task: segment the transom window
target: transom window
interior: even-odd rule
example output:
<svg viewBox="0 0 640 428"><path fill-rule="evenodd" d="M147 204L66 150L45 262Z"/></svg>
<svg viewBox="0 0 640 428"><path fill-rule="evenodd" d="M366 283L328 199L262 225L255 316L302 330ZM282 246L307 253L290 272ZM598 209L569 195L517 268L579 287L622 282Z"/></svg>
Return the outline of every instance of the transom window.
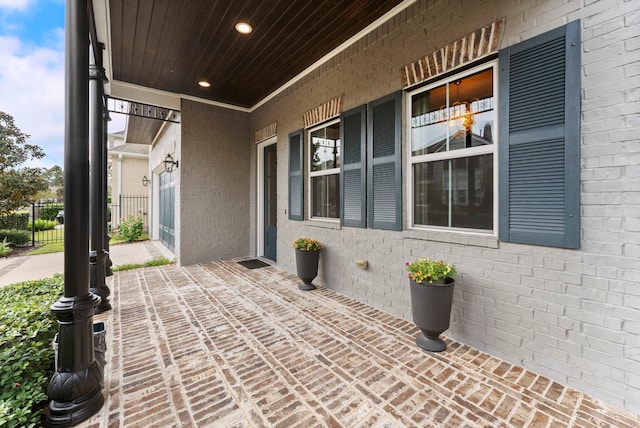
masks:
<svg viewBox="0 0 640 428"><path fill-rule="evenodd" d="M496 207L494 193L496 178L495 158L496 124L496 62L448 78L410 93L411 128L410 149L412 220L413 226L422 226L484 231L493 231Z"/></svg>
<svg viewBox="0 0 640 428"><path fill-rule="evenodd" d="M340 121L336 120L310 129L308 141L309 147L309 170L310 212L312 218L329 219L339 219L340 215L340 168L341 156Z"/></svg>

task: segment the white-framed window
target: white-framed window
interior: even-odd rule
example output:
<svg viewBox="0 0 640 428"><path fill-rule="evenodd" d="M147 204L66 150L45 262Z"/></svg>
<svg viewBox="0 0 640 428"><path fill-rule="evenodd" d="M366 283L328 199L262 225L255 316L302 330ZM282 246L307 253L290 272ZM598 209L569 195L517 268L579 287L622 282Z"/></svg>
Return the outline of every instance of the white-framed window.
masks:
<svg viewBox="0 0 640 428"><path fill-rule="evenodd" d="M497 87L497 60L441 80L410 92L407 96L410 128L408 157L409 167L409 202L411 227L428 228L495 233L497 229Z"/></svg>
<svg viewBox="0 0 640 428"><path fill-rule="evenodd" d="M340 171L341 155L340 120L336 119L308 130L308 150L309 158L308 162L309 196L309 208L310 218L316 219L339 220L340 216Z"/></svg>

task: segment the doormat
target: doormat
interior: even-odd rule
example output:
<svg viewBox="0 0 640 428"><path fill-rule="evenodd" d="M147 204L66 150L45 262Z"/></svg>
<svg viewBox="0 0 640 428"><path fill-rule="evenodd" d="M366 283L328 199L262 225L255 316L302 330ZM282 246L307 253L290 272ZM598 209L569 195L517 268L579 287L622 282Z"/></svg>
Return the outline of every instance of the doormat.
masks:
<svg viewBox="0 0 640 428"><path fill-rule="evenodd" d="M269 264L257 259L253 259L244 261L237 262L246 268L249 269L254 269L271 266Z"/></svg>

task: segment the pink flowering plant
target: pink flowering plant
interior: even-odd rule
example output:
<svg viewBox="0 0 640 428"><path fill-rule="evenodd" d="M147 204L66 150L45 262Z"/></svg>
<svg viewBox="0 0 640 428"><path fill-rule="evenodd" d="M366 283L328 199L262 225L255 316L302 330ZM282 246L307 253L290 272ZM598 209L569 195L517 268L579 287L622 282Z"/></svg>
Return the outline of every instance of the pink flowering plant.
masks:
<svg viewBox="0 0 640 428"><path fill-rule="evenodd" d="M322 246L319 241L311 238L299 238L293 242L293 247L300 250L305 251L317 251L322 249Z"/></svg>
<svg viewBox="0 0 640 428"><path fill-rule="evenodd" d="M440 279L453 279L457 272L454 266L445 262L442 260L438 261L427 258L420 258L412 262L405 263L409 278L418 283L432 283Z"/></svg>

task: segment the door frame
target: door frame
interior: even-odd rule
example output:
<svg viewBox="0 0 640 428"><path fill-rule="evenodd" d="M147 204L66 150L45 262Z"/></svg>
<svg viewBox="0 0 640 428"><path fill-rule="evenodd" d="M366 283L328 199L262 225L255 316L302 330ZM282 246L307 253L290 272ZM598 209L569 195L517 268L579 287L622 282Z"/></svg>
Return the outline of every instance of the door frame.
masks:
<svg viewBox="0 0 640 428"><path fill-rule="evenodd" d="M256 243L256 255L259 257L264 257L265 232L264 227L265 216L264 191L264 149L267 147L277 143L277 137L274 136L257 144L257 164L256 185L257 207L256 230L257 234ZM276 149L276 157L277 155L277 147Z"/></svg>

